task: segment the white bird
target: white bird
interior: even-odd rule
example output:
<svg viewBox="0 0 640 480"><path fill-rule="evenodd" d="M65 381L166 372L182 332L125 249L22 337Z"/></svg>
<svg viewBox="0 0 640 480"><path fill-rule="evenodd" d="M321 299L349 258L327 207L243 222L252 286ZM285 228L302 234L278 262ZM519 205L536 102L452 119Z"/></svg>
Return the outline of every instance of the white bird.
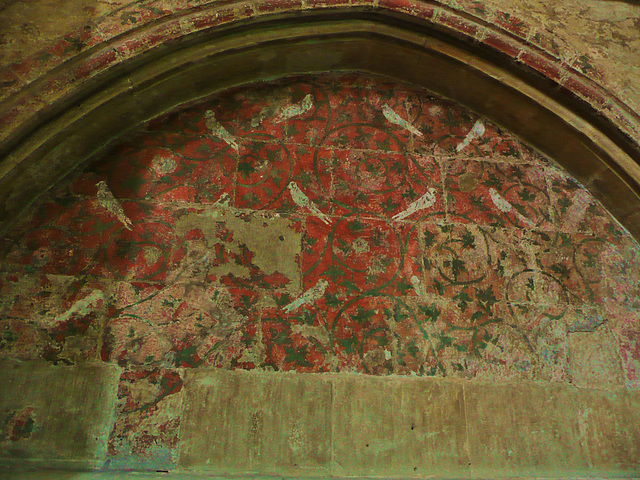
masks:
<svg viewBox="0 0 640 480"><path fill-rule="evenodd" d="M305 304L309 304L314 302L318 300L323 296L328 284L327 280L320 279L317 284L309 289L296 299L288 305L283 308L286 313L290 313L296 310Z"/></svg>
<svg viewBox="0 0 640 480"><path fill-rule="evenodd" d="M395 221L403 220L405 218L421 210L432 207L435 203L436 199L436 192L434 188L429 188L427 192L419 198L413 202L403 211L393 216L392 219Z"/></svg>
<svg viewBox="0 0 640 480"><path fill-rule="evenodd" d="M97 303L101 300L104 300L104 295L102 291L98 290L93 290L89 295L75 303L71 308L64 313L56 317L55 321L59 323L64 322L72 318L76 315L86 315L92 312L97 307Z"/></svg>
<svg viewBox="0 0 640 480"><path fill-rule="evenodd" d="M535 226L532 221L527 218L523 215L516 209L494 189L490 187L489 192L492 200L495 206L500 210L505 213L511 212L520 220L531 227Z"/></svg>
<svg viewBox="0 0 640 480"><path fill-rule="evenodd" d="M304 192L302 192L296 183L292 181L288 184L288 188L291 196L293 200L297 205L301 207L306 208L312 212L316 216L320 218L325 224L329 225L330 223L329 218L308 198Z"/></svg>
<svg viewBox="0 0 640 480"><path fill-rule="evenodd" d="M216 206L224 207L228 207L231 199L230 195L228 193L224 192L213 205Z"/></svg>
<svg viewBox="0 0 640 480"><path fill-rule="evenodd" d="M410 279L410 281L414 289L414 290L418 296L422 296L422 286L420 281L418 277L414 275Z"/></svg>
<svg viewBox="0 0 640 480"><path fill-rule="evenodd" d="M120 222L130 231L132 222L125 213L122 206L109 189L105 181L100 181L95 185L98 187L97 198L99 204L108 211L117 217Z"/></svg>
<svg viewBox="0 0 640 480"><path fill-rule="evenodd" d="M303 99L303 100L295 104L282 109L275 121L279 123L286 120L291 118L305 113L311 109L313 105L313 98L311 94L307 94Z"/></svg>
<svg viewBox="0 0 640 480"><path fill-rule="evenodd" d="M237 151L239 150L239 146L236 138L230 132L226 130L224 126L219 123L216 119L213 111L210 110L205 113L205 124L212 134L220 138Z"/></svg>
<svg viewBox="0 0 640 480"><path fill-rule="evenodd" d="M273 105L269 105L261 109L260 113L256 114L251 120L251 126L255 128L259 126L265 119L273 115L277 109L277 107Z"/></svg>
<svg viewBox="0 0 640 480"><path fill-rule="evenodd" d="M391 109L388 104L384 104L382 108L383 115L388 121L401 127L406 129L415 135L422 137L423 133L418 130L417 128L412 125L406 120L399 116L395 111Z"/></svg>
<svg viewBox="0 0 640 480"><path fill-rule="evenodd" d="M465 148L475 139L483 135L485 131L485 126L482 120L478 120L467 134L465 138L461 143L457 145L456 150L457 152L461 152Z"/></svg>

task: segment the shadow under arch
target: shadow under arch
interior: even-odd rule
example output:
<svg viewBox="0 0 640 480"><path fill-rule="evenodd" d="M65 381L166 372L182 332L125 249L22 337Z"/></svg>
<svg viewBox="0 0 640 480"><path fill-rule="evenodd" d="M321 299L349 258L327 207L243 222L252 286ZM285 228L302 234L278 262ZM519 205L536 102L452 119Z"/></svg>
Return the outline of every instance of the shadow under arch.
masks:
<svg viewBox="0 0 640 480"><path fill-rule="evenodd" d="M637 145L591 107L561 89L557 83L509 62L480 43L470 43L458 35L411 16L390 12L338 8L333 10L300 12L264 16L181 37L116 66L76 89L21 128L0 145L0 219L0 231L5 230L23 210L58 180L112 140L145 121L178 107L231 87L286 75L347 70L383 75L420 86L458 102L513 132L560 163L568 172L584 184L636 238L640 237L640 169Z"/></svg>

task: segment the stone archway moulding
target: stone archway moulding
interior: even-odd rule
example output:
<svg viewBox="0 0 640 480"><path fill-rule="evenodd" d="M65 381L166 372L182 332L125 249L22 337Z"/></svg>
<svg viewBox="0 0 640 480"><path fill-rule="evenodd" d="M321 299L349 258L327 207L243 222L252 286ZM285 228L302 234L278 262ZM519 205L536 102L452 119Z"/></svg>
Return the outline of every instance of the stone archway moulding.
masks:
<svg viewBox="0 0 640 480"><path fill-rule="evenodd" d="M87 47L77 54L59 57L63 63L43 67L44 73L31 82L11 81L0 110L0 231L6 228L18 214L52 184L115 137L154 116L232 86L288 74L338 70L359 70L388 76L422 86L461 103L504 126L554 158L585 185L636 237L640 237L640 170L639 164L640 116L583 73L518 35L520 26L515 21L493 24L434 2L400 1L359 2L352 6L335 2L313 2L313 8L305 1L268 1L207 4L184 10L158 10L140 20L140 25Z"/></svg>

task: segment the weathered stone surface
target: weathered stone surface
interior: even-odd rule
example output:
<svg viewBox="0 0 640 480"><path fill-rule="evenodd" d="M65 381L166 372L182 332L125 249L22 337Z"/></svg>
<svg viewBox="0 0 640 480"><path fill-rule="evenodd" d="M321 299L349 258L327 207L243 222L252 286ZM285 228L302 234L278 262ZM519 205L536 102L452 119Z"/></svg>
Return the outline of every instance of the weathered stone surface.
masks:
<svg viewBox="0 0 640 480"><path fill-rule="evenodd" d="M185 408L182 430L181 466L189 472L207 472L219 474L269 474L275 471L312 477L317 475L409 478L431 476L455 476L475 478L522 476L628 475L638 469L640 426L639 394L620 389L611 393L559 384L526 382L496 383L438 379L334 375L301 375L193 370L187 374L185 385Z"/></svg>
<svg viewBox="0 0 640 480"><path fill-rule="evenodd" d="M193 369L185 373L183 412L174 405L175 415L182 416L179 465L174 472L186 475L270 475L276 472L298 478L328 476L337 478L354 476L406 478L448 476L472 478L517 477L631 476L640 470L640 394L626 389L602 390L576 389L568 385L525 382L496 383L438 379L334 375L315 375ZM20 466L97 467L105 455L107 435L113 420L113 396L118 370L93 367L35 367L30 363L31 375L20 378L23 369L4 364L4 377L15 393L3 391L2 400L5 429L1 455L15 458L0 462L1 467L16 466L16 456L20 455ZM80 398L79 390L100 396L86 403L81 413L74 399ZM61 398L54 394L62 388L74 396ZM29 379L50 394L36 393ZM52 388L52 372L58 380L58 388Z"/></svg>
<svg viewBox="0 0 640 480"><path fill-rule="evenodd" d="M626 101L637 106L638 98L633 79L640 68L636 53L638 46L637 26L640 15L636 6L628 2L569 1L549 3L542 0L487 0L470 3L453 0L445 0L438 3L466 12L522 37L530 38L532 43L576 66L582 72L607 85ZM187 7L159 1L150 4L154 9L139 1L129 2L123 12L121 2L113 1L92 2L88 1L50 0L35 2L3 2L3 13L0 23L3 33L0 43L3 47L0 64L4 66L27 58L39 49L50 49L57 40L82 26L89 31L74 47L76 51L82 51L95 43L151 21L172 9L176 11ZM53 59L48 63L31 67L39 74L38 67L43 71L53 63ZM89 28L98 25L99 29Z"/></svg>
<svg viewBox="0 0 640 480"><path fill-rule="evenodd" d="M462 383L430 379L379 378L350 376L341 378L334 377L333 411L334 459L332 473L336 475L421 477L434 475L463 474L468 470L468 457L465 444L466 438L465 412Z"/></svg>
<svg viewBox="0 0 640 480"><path fill-rule="evenodd" d="M119 369L113 365L99 364L84 364L72 367L44 365L32 362L16 363L5 361L0 364L0 409L2 432L0 440L0 465L6 466L40 465L50 467L94 467L102 465L113 418Z"/></svg>
<svg viewBox="0 0 640 480"><path fill-rule="evenodd" d="M184 385L185 404L181 434L180 466L186 469L222 473L260 473L277 472L287 475L328 475L331 455L331 383L323 376L226 372L207 369L187 372Z"/></svg>
<svg viewBox="0 0 640 480"><path fill-rule="evenodd" d="M470 461L473 475L491 476L498 472L502 475L560 476L589 475L627 475L639 472L640 413L637 393L618 388L608 392L549 384L520 383L504 384L481 384L467 383L465 387L465 401Z"/></svg>
<svg viewBox="0 0 640 480"><path fill-rule="evenodd" d="M593 471L599 474L616 475L639 475L640 469L640 392L634 392L620 388L612 388L606 392L591 390L578 390L576 397L573 418L577 418L580 435L580 442L584 455Z"/></svg>
<svg viewBox="0 0 640 480"><path fill-rule="evenodd" d="M183 398L182 381L179 371L173 369L147 368L129 368L122 373L118 387L116 417L109 439L107 454L107 465L111 470L129 469L146 470L144 469L164 470L173 469L177 461L177 447Z"/></svg>
<svg viewBox="0 0 640 480"><path fill-rule="evenodd" d="M470 463L473 471L482 475L498 470L507 475L533 474L538 475L552 475L560 471L566 472L585 471L589 465L580 447L578 426L576 422L572 391L568 387L536 385L528 383L498 384L481 384L467 383L465 387L465 400Z"/></svg>
<svg viewBox="0 0 640 480"><path fill-rule="evenodd" d="M617 344L614 337L605 329L599 329L592 332L575 332L568 335L569 361L573 384L579 387L604 387L624 384Z"/></svg>
<svg viewBox="0 0 640 480"><path fill-rule="evenodd" d="M198 474L189 474L166 472L159 473L155 472L144 473L134 472L112 473L95 472L89 473L65 472L38 472L36 473L19 473L13 476L5 478L12 480L148 480L155 480L159 478L166 480L172 479L179 480L201 480L204 478L219 480L232 477L204 477ZM262 475L256 476L234 476L232 480L294 480L306 480L306 477L295 477L269 476ZM565 478L573 478L573 477L553 476L546 476L544 480L559 480ZM603 480L611 477L603 476L589 476L588 478L592 480ZM539 477L535 477L518 475L517 479L523 479L540 480ZM336 480L348 480L347 478L331 477ZM5 477L0 476L4 480Z"/></svg>

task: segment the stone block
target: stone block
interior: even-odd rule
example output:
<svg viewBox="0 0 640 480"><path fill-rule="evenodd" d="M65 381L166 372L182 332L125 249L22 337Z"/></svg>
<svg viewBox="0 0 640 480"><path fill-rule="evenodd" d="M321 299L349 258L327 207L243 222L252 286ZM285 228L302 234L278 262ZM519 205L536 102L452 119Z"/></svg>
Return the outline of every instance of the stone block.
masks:
<svg viewBox="0 0 640 480"><path fill-rule="evenodd" d="M75 366L55 366L34 362L5 362L0 363L0 425L3 430L0 439L0 467L10 467L41 466L51 468L95 468L102 465L105 459L108 436L113 424L117 384L120 372L116 366L105 364L83 364Z"/></svg>
<svg viewBox="0 0 640 480"><path fill-rule="evenodd" d="M464 474L468 469L468 458L465 446L466 430L462 383L432 379L412 379L405 377L380 378L356 376L335 378L333 402L334 467L332 474L339 476L423 477L431 475Z"/></svg>
<svg viewBox="0 0 640 480"><path fill-rule="evenodd" d="M179 465L187 470L213 472L220 474L258 473L265 474L276 472L283 475L310 476L327 475L331 456L331 385L328 377L321 376L239 372L201 369L186 372L184 387L185 393L185 406L181 430L181 451Z"/></svg>
<svg viewBox="0 0 640 480"><path fill-rule="evenodd" d="M572 390L563 386L543 385L523 382L505 384L469 383L464 386L470 463L474 475L494 475L498 472L502 475L556 475L560 472L567 474L583 473L590 467L579 439L579 430L575 415L574 396Z"/></svg>

